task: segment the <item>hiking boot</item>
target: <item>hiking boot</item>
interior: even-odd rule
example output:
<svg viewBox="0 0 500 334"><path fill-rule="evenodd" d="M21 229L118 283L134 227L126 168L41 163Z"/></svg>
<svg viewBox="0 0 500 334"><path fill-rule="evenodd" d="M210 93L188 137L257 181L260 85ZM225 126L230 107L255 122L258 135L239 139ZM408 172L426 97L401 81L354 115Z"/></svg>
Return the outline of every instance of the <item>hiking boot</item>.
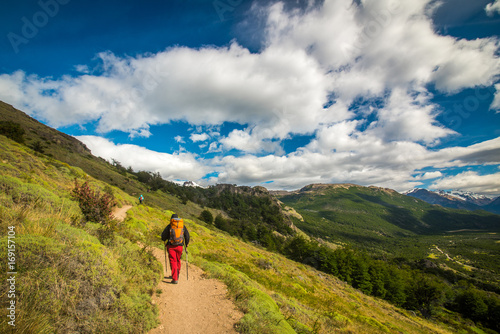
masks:
<svg viewBox="0 0 500 334"><path fill-rule="evenodd" d="M172 280L171 284L178 284L178 281L176 280Z"/></svg>

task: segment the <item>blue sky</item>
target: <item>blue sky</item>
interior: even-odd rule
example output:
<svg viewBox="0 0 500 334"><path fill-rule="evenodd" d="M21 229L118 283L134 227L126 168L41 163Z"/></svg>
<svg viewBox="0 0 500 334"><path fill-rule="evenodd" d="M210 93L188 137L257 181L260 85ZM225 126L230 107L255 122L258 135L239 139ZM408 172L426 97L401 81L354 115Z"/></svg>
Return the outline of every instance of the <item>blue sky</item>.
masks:
<svg viewBox="0 0 500 334"><path fill-rule="evenodd" d="M134 169L160 172L164 178L175 181L192 180L201 184L228 183L243 185L263 185L270 189L296 189L311 183L351 183L380 186L403 191L416 187L435 189L462 189L492 196L500 195L500 63L499 55L500 0L414 0L326 0L322 1L212 0L134 1L22 0L4 4L0 19L0 98L48 125L80 139L97 155Z"/></svg>

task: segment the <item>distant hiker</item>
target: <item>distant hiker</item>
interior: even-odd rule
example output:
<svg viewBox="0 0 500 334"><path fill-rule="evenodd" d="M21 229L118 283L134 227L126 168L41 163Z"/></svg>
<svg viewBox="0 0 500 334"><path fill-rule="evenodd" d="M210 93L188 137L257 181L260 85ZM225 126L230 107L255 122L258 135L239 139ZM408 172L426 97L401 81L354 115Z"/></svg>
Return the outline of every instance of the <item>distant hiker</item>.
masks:
<svg viewBox="0 0 500 334"><path fill-rule="evenodd" d="M190 239L189 233L186 227L182 218L178 218L178 214L173 214L170 219L170 223L164 230L161 237L163 241L168 241L165 245L168 252L169 260L172 273L172 284L177 284L181 267L181 258L184 244L187 252L187 249Z"/></svg>
<svg viewBox="0 0 500 334"><path fill-rule="evenodd" d="M144 199L143 195L142 194L139 196L139 200L140 204L142 204Z"/></svg>

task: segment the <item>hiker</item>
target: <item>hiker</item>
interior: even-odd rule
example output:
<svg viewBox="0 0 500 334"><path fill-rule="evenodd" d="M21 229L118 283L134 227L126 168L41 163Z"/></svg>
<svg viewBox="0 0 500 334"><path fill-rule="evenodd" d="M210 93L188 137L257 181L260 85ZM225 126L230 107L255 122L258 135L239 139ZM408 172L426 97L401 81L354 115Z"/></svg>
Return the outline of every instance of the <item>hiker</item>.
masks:
<svg viewBox="0 0 500 334"><path fill-rule="evenodd" d="M140 204L142 204L144 199L143 195L142 194L139 196L139 200Z"/></svg>
<svg viewBox="0 0 500 334"><path fill-rule="evenodd" d="M177 214L173 214L170 220L170 224L166 227L162 233L161 237L163 241L167 241L165 246L167 250L169 258L170 265L172 273L172 284L177 284L181 267L181 258L183 250L183 246L185 245L187 253L187 249L190 239L189 233L184 223L182 218L179 218Z"/></svg>

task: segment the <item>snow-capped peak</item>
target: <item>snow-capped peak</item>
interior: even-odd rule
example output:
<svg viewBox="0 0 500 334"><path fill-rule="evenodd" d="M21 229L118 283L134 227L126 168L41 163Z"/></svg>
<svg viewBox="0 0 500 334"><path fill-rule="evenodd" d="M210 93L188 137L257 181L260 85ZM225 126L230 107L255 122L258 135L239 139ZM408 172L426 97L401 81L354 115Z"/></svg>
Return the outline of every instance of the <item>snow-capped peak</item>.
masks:
<svg viewBox="0 0 500 334"><path fill-rule="evenodd" d="M446 195L454 197L465 201L472 200L491 200L494 198L483 195L480 195L469 191L455 190L446 191L444 190L437 190L433 192L435 192L442 195Z"/></svg>
<svg viewBox="0 0 500 334"><path fill-rule="evenodd" d="M183 184L184 187L196 187L205 188L200 185L192 181L185 181Z"/></svg>

